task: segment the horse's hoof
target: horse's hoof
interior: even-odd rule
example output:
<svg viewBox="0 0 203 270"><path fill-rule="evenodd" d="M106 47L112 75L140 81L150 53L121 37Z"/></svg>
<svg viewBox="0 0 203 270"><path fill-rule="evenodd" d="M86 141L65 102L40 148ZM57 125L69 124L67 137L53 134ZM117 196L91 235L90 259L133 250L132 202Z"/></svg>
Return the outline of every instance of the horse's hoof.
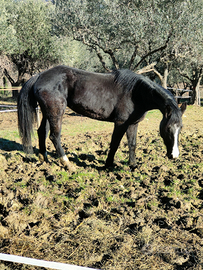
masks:
<svg viewBox="0 0 203 270"><path fill-rule="evenodd" d="M131 163L130 165L129 163L130 171L133 171L138 168L138 164L136 163Z"/></svg>
<svg viewBox="0 0 203 270"><path fill-rule="evenodd" d="M45 160L44 155L40 153L39 152L38 157L40 162L43 163Z"/></svg>
<svg viewBox="0 0 203 270"><path fill-rule="evenodd" d="M115 164L112 162L107 162L109 161L106 162L104 167L107 169L113 167L114 167Z"/></svg>
<svg viewBox="0 0 203 270"><path fill-rule="evenodd" d="M76 172L76 170L75 166L74 166L71 164L70 163L67 167L68 171L74 173Z"/></svg>
<svg viewBox="0 0 203 270"><path fill-rule="evenodd" d="M71 172L75 172L76 170L76 168L72 165L67 157L68 156L64 156L60 158L60 162L67 170Z"/></svg>
<svg viewBox="0 0 203 270"><path fill-rule="evenodd" d="M23 146L23 149L25 153L29 154L33 154L34 152L33 151L33 147L31 146Z"/></svg>
<svg viewBox="0 0 203 270"><path fill-rule="evenodd" d="M136 163L132 164L129 165L131 173L132 172L134 172L136 168L137 169L138 168L138 164Z"/></svg>
<svg viewBox="0 0 203 270"><path fill-rule="evenodd" d="M115 164L111 163L113 164L105 164L104 168L103 166L104 170L111 171L115 168Z"/></svg>
<svg viewBox="0 0 203 270"><path fill-rule="evenodd" d="M45 162L43 161L48 162L47 153L44 154L44 155L41 153L39 153L38 156L40 162L42 163Z"/></svg>

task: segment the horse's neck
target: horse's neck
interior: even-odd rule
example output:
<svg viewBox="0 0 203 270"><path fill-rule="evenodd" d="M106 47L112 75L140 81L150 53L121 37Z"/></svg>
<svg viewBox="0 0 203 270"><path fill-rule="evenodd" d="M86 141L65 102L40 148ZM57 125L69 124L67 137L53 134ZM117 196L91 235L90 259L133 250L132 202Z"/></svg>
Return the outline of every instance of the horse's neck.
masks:
<svg viewBox="0 0 203 270"><path fill-rule="evenodd" d="M147 111L156 109L160 110L163 115L164 115L167 104L169 104L170 98L172 101L172 98L166 93L159 91L156 90L150 91L147 89L145 93L146 99L147 100L146 105ZM173 103L173 102L174 101L170 102Z"/></svg>

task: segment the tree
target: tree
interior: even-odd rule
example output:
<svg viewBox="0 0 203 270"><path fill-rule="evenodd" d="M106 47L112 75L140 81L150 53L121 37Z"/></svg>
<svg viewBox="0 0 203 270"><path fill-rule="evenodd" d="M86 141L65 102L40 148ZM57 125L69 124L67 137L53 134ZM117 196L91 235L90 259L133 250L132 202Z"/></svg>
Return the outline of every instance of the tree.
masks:
<svg viewBox="0 0 203 270"><path fill-rule="evenodd" d="M191 8L191 14L196 14L189 17L191 23L187 25L187 30L189 42L182 43L182 46L186 47L186 53L179 52L179 56L177 59L178 63L177 64L177 69L180 75L187 79L191 83L192 97L192 103L195 103L196 105L200 105L200 88L199 90L201 80L203 76L203 52L202 48L203 40L203 1L196 1Z"/></svg>
<svg viewBox="0 0 203 270"><path fill-rule="evenodd" d="M74 39L82 42L95 51L104 69L108 71L115 68L128 68L141 73L153 71L159 78L163 86L167 88L167 80L169 72L174 68L174 62L177 65L180 55L188 55L188 45L192 46L194 38L194 29L199 29L199 24L202 20L202 0L193 0L189 1L181 0L151 0L147 1L141 0L117 0L113 1L107 0L101 0L97 1L91 0L77 0L73 1L69 0L58 0L56 3L56 19L55 23L57 32L73 37ZM188 27L192 31L188 32Z"/></svg>
<svg viewBox="0 0 203 270"><path fill-rule="evenodd" d="M3 77L3 72L5 68L9 68L8 62L9 62L6 56L2 54L5 50L6 51L10 53L13 51L13 44L15 44L15 31L12 25L9 25L8 20L9 22L9 15L6 8L7 7L11 4L11 1L9 0L0 0L0 41L1 39L0 46L0 75L2 78L2 84L6 84L5 79L4 75Z"/></svg>
<svg viewBox="0 0 203 270"><path fill-rule="evenodd" d="M9 14L7 9L11 4L12 1L10 0L0 0L0 35L1 39L0 46L0 53L1 55L4 51L11 52L13 51L13 44L15 44L16 40L15 35L15 31L14 27L10 24L9 23L10 14Z"/></svg>
<svg viewBox="0 0 203 270"><path fill-rule="evenodd" d="M174 18L173 23L171 20L171 24L173 27L173 38L171 38L170 42L165 51L164 55L159 59L157 67L158 68L154 67L153 70L162 81L166 82L162 85L166 87L167 78L170 70L175 70L179 72L179 77L183 77L187 79L191 83L192 87L191 88L193 92L192 95L192 102L194 103L198 95L199 87L202 76L203 58L202 46L203 40L203 28L202 24L203 18L203 4L202 0L184 1L180 9L176 11L175 7L172 9L179 15L176 17L172 17Z"/></svg>
<svg viewBox="0 0 203 270"><path fill-rule="evenodd" d="M10 0L9 2L0 0L3 7L4 13L1 13L1 18L5 23L4 25L5 31L0 32L1 39L5 32L9 38L7 42L5 37L0 52L8 57L11 62L15 64L18 74L17 79L13 79L7 68L3 71L13 86L20 86L24 81L24 75L26 74L32 75L37 72L55 62L58 61L58 54L55 47L55 37L51 35L51 20L50 16L54 6L50 3L47 3L41 0L13 1ZM8 29L13 30L8 32Z"/></svg>
<svg viewBox="0 0 203 270"><path fill-rule="evenodd" d="M191 61L187 61L186 58L184 62L184 66L183 68L183 64L179 67L176 69L178 70L180 75L185 78L189 81L191 85L192 95L192 101L191 99L192 104L201 105L200 98L200 85L203 75L203 55L202 50L199 55L199 58L197 55L192 61L191 57L189 60ZM189 62L189 66L188 64Z"/></svg>
<svg viewBox="0 0 203 270"><path fill-rule="evenodd" d="M159 18L152 13L150 5L152 1L144 1L140 4L141 1L98 1L90 0L80 1L78 0L74 1L67 0L63 1L59 0L56 4L56 29L61 33L72 36L76 40L81 41L95 51L103 67L107 70L114 68L126 67L134 70L141 66L154 52L162 52L166 47L169 41L171 35L170 30L165 32L164 36L162 35L157 35L161 28L163 32L164 30ZM161 27L155 27L155 23L159 23ZM160 37L156 42L153 36ZM148 23L150 19L152 21Z"/></svg>
<svg viewBox="0 0 203 270"><path fill-rule="evenodd" d="M60 52L60 54L59 59L61 64L64 64L73 67L84 69L91 71L98 71L98 72L102 70L102 68L95 53L82 43L78 41L70 39L69 37L59 36L56 41L56 46Z"/></svg>

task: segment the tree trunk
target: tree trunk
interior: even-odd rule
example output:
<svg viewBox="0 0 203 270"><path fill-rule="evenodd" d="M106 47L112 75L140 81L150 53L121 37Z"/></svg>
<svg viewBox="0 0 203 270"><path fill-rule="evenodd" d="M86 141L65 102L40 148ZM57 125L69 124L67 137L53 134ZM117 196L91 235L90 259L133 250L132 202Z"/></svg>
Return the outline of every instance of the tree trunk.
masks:
<svg viewBox="0 0 203 270"><path fill-rule="evenodd" d="M193 72L192 79L187 73L181 72L182 71L178 68L176 69L179 71L180 75L186 78L191 82L192 86L191 104L200 105L200 84L203 74L203 68L200 68L199 71L197 67Z"/></svg>
<svg viewBox="0 0 203 270"><path fill-rule="evenodd" d="M165 87L163 88L167 89L167 81L169 72L168 65L166 65L164 69L164 73L163 75L159 72L157 70L154 66L148 71L153 71L158 77L160 80L162 87Z"/></svg>
<svg viewBox="0 0 203 270"><path fill-rule="evenodd" d="M192 100L192 104L200 106L201 105L200 98L200 84L202 76L202 75L198 78L197 82L196 80L192 82L193 84Z"/></svg>
<svg viewBox="0 0 203 270"><path fill-rule="evenodd" d="M17 99L18 95L18 90L12 90L12 98Z"/></svg>
<svg viewBox="0 0 203 270"><path fill-rule="evenodd" d="M167 89L167 82L169 71L168 70L168 66L166 66L164 70L164 75L162 77L161 83L164 88Z"/></svg>
<svg viewBox="0 0 203 270"><path fill-rule="evenodd" d="M6 77L9 81L10 82L12 87L17 87L21 85L22 84L22 80L19 80L19 76L18 75L18 80L15 82L10 75L7 70L8 69L4 69L4 73ZM20 91L16 90L12 90L12 97L15 99L17 99L18 95L18 92Z"/></svg>

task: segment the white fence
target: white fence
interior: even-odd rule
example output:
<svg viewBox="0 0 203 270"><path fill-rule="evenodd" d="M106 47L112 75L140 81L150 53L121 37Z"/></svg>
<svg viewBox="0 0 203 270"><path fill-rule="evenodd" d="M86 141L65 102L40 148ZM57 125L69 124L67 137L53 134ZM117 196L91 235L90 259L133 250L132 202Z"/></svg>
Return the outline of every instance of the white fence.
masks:
<svg viewBox="0 0 203 270"><path fill-rule="evenodd" d="M10 262L17 263L25 264L35 266L49 268L53 269L66 270L94 270L96 269L84 267L72 265L61 263L49 261L42 260L25 257L13 255L0 253L0 261L6 261Z"/></svg>
<svg viewBox="0 0 203 270"><path fill-rule="evenodd" d="M17 110L17 106L15 105L0 105L0 108L12 108L16 108L16 109L10 109L2 110L0 109L1 114L2 113L7 112L17 112Z"/></svg>

